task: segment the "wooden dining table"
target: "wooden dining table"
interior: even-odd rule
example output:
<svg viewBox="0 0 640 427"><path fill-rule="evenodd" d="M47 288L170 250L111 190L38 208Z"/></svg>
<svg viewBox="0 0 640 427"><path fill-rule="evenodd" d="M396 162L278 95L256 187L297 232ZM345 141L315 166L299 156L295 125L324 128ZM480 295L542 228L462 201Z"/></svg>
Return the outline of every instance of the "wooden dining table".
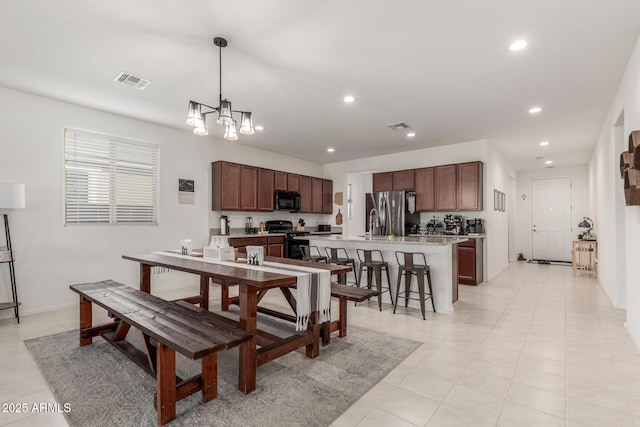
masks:
<svg viewBox="0 0 640 427"><path fill-rule="evenodd" d="M306 356L313 358L319 355L320 329L317 312L312 315L306 331L298 332L288 337L283 338L258 329L257 314L259 310L258 304L268 290L279 288L293 310L294 308L290 288L296 286L297 276L264 271L226 264L208 262L196 257L181 257L160 253L152 253L140 255L122 255L123 259L138 262L140 266L140 290L151 294L151 267L163 267L200 276L200 294L182 299L208 310L209 288L210 280L222 284L239 286L238 304L239 308L239 321L217 314L220 319L233 323L253 335L248 344L239 350L239 390L246 394L255 390L257 367L304 346L306 350ZM327 270L334 276L350 271L350 267L274 257L265 257L265 261Z"/></svg>

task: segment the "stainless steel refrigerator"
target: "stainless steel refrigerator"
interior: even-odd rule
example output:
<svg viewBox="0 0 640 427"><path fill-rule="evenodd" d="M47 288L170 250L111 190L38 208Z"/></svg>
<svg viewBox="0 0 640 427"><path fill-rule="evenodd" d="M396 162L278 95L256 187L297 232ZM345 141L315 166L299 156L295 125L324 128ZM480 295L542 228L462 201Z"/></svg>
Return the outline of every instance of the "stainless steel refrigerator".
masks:
<svg viewBox="0 0 640 427"><path fill-rule="evenodd" d="M389 235L402 236L408 235L415 224L419 224L420 220L419 212L415 211L415 192L409 191L385 191L385 192L366 193L366 208L365 217L366 231L369 232L372 227L372 235L391 236Z"/></svg>

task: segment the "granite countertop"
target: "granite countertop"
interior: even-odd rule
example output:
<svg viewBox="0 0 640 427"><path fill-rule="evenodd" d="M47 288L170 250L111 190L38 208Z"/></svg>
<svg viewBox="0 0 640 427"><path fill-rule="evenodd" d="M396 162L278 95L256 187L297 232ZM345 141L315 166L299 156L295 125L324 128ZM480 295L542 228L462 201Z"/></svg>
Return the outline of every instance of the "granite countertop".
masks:
<svg viewBox="0 0 640 427"><path fill-rule="evenodd" d="M285 236L285 233L266 233L262 234L241 232L240 231L236 232L232 231L228 234L223 235L221 234L211 234L210 237L216 237L239 238L253 238L273 236Z"/></svg>
<svg viewBox="0 0 640 427"><path fill-rule="evenodd" d="M469 239L464 236L397 236L392 238L389 236L376 236L372 237L366 236L352 236L330 235L328 236L317 236L313 239L328 241L353 242L358 243L391 244L425 245L451 245L463 242ZM297 237L294 239L304 240L308 240L310 237Z"/></svg>
<svg viewBox="0 0 640 427"><path fill-rule="evenodd" d="M424 235L414 234L410 234L409 237L458 237L468 239L481 239L486 237L486 234L470 234L460 235L446 234L443 233L439 234L432 234Z"/></svg>

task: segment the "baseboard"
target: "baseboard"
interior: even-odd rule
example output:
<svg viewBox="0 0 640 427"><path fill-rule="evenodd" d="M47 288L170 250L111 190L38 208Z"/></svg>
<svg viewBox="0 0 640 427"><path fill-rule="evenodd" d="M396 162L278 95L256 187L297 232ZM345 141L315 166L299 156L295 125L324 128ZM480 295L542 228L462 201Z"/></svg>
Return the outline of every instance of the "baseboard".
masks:
<svg viewBox="0 0 640 427"><path fill-rule="evenodd" d="M626 322L625 321L624 326L629 336L637 351L640 353L640 345L631 332L628 326L628 323Z"/></svg>

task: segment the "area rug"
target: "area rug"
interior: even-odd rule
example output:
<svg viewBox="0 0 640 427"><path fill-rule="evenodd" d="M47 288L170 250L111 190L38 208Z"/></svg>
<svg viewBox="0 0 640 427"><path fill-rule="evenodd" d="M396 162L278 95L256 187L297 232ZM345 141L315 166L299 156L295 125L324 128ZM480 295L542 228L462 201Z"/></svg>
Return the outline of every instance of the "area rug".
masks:
<svg viewBox="0 0 640 427"><path fill-rule="evenodd" d="M172 426L306 426L328 426L351 405L416 349L421 343L358 327L350 327L348 336L342 339L333 335L331 345L320 348L320 356L314 359L306 358L302 349L259 367L257 373L257 389L248 395L243 394L237 389L238 355L237 349L219 353L218 366L218 398L205 404L200 402L201 393L197 393L177 403L177 419L168 424ZM51 388L59 404L69 403L72 410L65 415L70 426L156 426L156 413L152 404L156 381L101 338L95 338L92 345L79 347L79 332L75 330L24 341ZM200 364L177 354L177 368L179 377L187 378L200 372ZM139 331L132 329L127 339L134 343L142 340Z"/></svg>

